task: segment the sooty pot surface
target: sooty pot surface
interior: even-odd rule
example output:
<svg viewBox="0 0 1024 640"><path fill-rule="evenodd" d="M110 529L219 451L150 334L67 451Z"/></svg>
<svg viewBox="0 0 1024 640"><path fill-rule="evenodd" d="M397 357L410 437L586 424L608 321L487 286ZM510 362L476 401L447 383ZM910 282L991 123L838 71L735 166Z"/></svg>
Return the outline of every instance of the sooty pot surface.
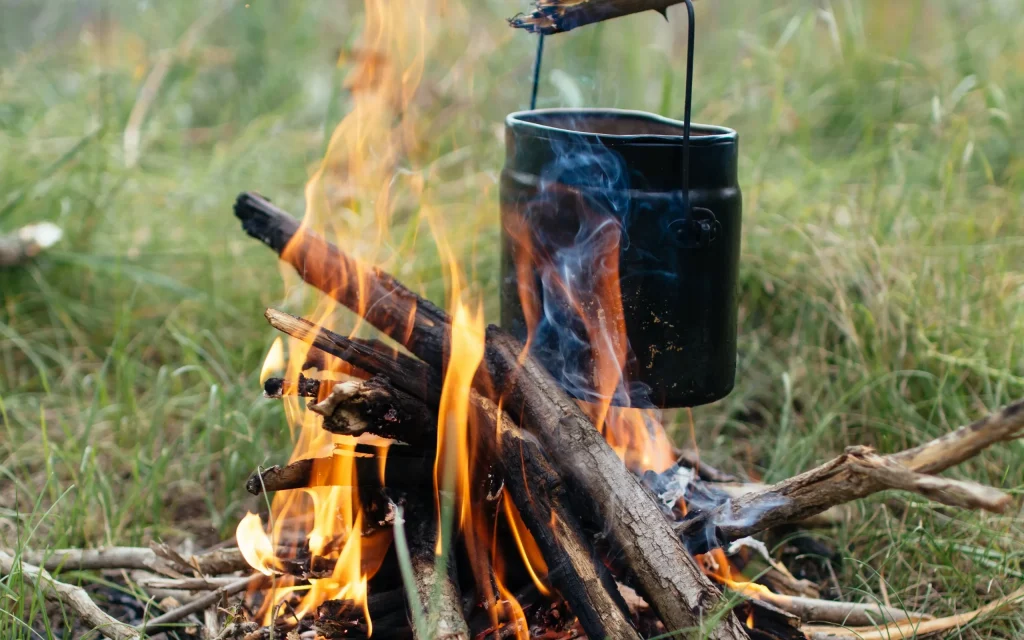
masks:
<svg viewBox="0 0 1024 640"><path fill-rule="evenodd" d="M647 113L604 109L545 109L510 114L506 120L506 158L501 177L502 257L501 324L524 341L530 336L530 349L569 393L583 400L639 407L680 407L704 404L725 397L733 387L736 359L737 281L741 220L741 195L737 180L737 132L721 127L695 124L691 126L688 191L684 189L683 123Z"/></svg>

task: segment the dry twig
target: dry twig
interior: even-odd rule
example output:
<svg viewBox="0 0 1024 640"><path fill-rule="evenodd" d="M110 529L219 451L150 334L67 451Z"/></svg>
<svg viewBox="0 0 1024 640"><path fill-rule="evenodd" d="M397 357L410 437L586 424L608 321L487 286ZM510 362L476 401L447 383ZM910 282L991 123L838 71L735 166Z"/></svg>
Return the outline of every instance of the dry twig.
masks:
<svg viewBox="0 0 1024 640"><path fill-rule="evenodd" d="M23 580L37 589L47 598L59 602L74 612L82 620L93 628L114 640L135 640L143 636L139 631L115 619L104 612L96 605L82 588L55 580L45 569L24 562L0 550L0 575L11 575L15 570L15 566L19 567Z"/></svg>

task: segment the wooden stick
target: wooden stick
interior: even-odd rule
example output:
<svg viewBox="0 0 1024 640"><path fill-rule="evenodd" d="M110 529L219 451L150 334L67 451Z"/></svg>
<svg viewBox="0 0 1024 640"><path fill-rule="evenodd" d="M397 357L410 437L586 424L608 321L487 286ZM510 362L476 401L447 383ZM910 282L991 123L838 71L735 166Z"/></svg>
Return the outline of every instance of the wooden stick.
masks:
<svg viewBox="0 0 1024 640"><path fill-rule="evenodd" d="M216 576L192 578L167 578L155 576L136 576L134 582L144 589L196 591L211 591L232 584L240 579L236 576Z"/></svg>
<svg viewBox="0 0 1024 640"><path fill-rule="evenodd" d="M248 567L237 548L221 549L184 557L174 553L160 554L161 548L120 547L110 547L95 549L58 549L42 551L27 550L20 555L26 563L38 566L50 572L103 570L110 569L131 569L155 571L159 573L175 573L196 571L201 574L216 575L240 570Z"/></svg>
<svg viewBox="0 0 1024 640"><path fill-rule="evenodd" d="M135 640L143 637L139 631L115 619L104 612L96 605L82 588L55 580L45 569L17 560L6 552L0 551L0 575L11 575L17 566L23 580L41 592L46 598L57 601L72 611L87 624L113 640Z"/></svg>
<svg viewBox="0 0 1024 640"><path fill-rule="evenodd" d="M423 501L412 500L409 505L409 517L406 522L409 533L409 549L417 594L426 617L427 628L420 628L410 614L409 621L415 640L469 640L470 631L462 612L461 595L458 587L453 544L449 546L447 567L438 572L438 558L435 554L438 545L437 516Z"/></svg>
<svg viewBox="0 0 1024 640"><path fill-rule="evenodd" d="M758 593L756 597L796 616L805 622L831 623L853 626L866 626L913 620L927 620L933 617L875 603L857 603L825 600L813 598L769 593Z"/></svg>
<svg viewBox="0 0 1024 640"><path fill-rule="evenodd" d="M913 491L945 504L1001 512L1010 504L1010 497L997 490L974 483L929 475L975 456L990 445L1020 437L1024 432L1024 400L1014 403L992 415L921 446L899 453L883 456L866 447L851 447L842 455L818 467L766 488L762 491L741 496L711 511L693 514L677 525L677 530L697 552L783 524L798 521L823 512L836 505L847 503L886 489Z"/></svg>
<svg viewBox="0 0 1024 640"><path fill-rule="evenodd" d="M477 375L478 390L492 399L504 399L503 406L539 439L566 482L575 513L608 532L637 580L637 585L670 631L700 627L723 602L720 590L704 574L673 531L655 501L628 470L579 407L537 361L521 354L522 344L492 325L487 331L483 375ZM278 251L281 259L291 264L306 281L364 317L369 322L436 369L443 370L450 345L451 321L437 306L413 293L381 270L358 262L316 235L300 227L298 221L260 197L246 193L237 199L234 211L248 233ZM735 640L747 637L737 617L725 614L709 637L715 640Z"/></svg>
<svg viewBox="0 0 1024 640"><path fill-rule="evenodd" d="M246 490L254 495L270 492L322 486L353 486L351 475L344 476L337 473L344 462L355 462L358 481L356 485L363 489L375 490L385 486L397 489L414 489L429 485L433 468L433 458L424 456L401 456L395 453L392 446L385 467L385 482L381 484L379 476L380 460L376 457L356 457L344 454L336 454L326 457L302 459L284 466L274 466L254 472L246 482Z"/></svg>
<svg viewBox="0 0 1024 640"><path fill-rule="evenodd" d="M151 633L159 628L179 621L190 615L204 610L209 607L216 605L224 598L244 591L252 584L266 577L258 573L251 576L237 580L187 604L167 612L148 621L136 628L137 633Z"/></svg>
<svg viewBox="0 0 1024 640"><path fill-rule="evenodd" d="M499 463L508 493L537 544L548 566L548 579L568 604L589 638L640 638L626 613L628 609L613 579L571 509L563 483L536 440L523 434L508 415L502 411L491 401L474 391L471 399L478 416L481 434L490 441L484 445L493 452Z"/></svg>
<svg viewBox="0 0 1024 640"><path fill-rule="evenodd" d="M657 11L667 18L667 8L684 0L535 0L535 9L528 13L515 16L508 21L512 27L524 29L530 32L548 35L565 32L585 25L651 10Z"/></svg>

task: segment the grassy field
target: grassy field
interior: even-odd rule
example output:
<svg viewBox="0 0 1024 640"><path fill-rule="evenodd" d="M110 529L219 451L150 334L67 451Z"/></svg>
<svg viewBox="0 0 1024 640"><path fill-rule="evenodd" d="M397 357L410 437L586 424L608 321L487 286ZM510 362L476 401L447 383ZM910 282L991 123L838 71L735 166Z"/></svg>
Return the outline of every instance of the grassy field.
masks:
<svg viewBox="0 0 1024 640"><path fill-rule="evenodd" d="M266 305L300 308L312 298L290 293L270 252L242 235L230 207L238 191L254 188L297 214L303 210L303 192L350 100L343 87L363 21L356 2L238 2L216 16L209 1L164 2L0 0L0 232L43 219L63 226L65 241L23 269L0 271L0 547L10 549L194 540L200 547L230 537L240 516L258 504L242 488L255 465L283 461L291 447L280 404L258 399L259 367L274 335L261 316ZM694 119L739 130L744 216L739 373L736 392L721 402L695 410L698 441L708 462L775 481L831 457L848 444L867 443L886 451L913 445L975 419L1024 393L1024 9L1019 0L770 0L700 3ZM455 4L425 62L418 96L425 118L400 166L424 180L492 321L497 318L497 174L502 165L502 116L527 105L534 39L508 28L502 19L526 7L526 1ZM1024 584L1024 537L1019 500L1005 517L950 511L911 501L900 512L883 506L884 496L857 505L859 517L834 532L820 533L845 559L834 568L846 599L879 598L941 615L973 608ZM652 13L550 38L539 106L618 106L681 116L685 14L672 10L670 23ZM397 180L390 260L401 256L400 276L439 302L445 294L438 257L405 181ZM950 473L1022 493L1024 444L1014 441ZM29 638L50 633L42 602L12 597L19 584L0 580L0 638ZM1024 610L1017 608L969 625L949 638L1024 637ZM354 244L373 235L366 218L378 193L356 192L350 229ZM124 135L139 100L145 101L136 162ZM161 63L168 72L144 99L140 90ZM348 329L352 317L337 313L335 326Z"/></svg>

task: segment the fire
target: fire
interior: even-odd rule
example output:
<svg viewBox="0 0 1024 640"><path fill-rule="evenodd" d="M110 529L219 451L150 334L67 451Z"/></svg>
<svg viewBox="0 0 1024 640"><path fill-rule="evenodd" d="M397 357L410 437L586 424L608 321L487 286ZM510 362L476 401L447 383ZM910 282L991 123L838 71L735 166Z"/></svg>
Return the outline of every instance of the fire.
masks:
<svg viewBox="0 0 1024 640"><path fill-rule="evenodd" d="M236 530L236 538L243 556L248 564L256 570L265 575L270 576L274 574L274 570L280 568L280 564L275 555L271 540L264 530L260 517L256 514L249 512L239 523Z"/></svg>
<svg viewBox="0 0 1024 640"><path fill-rule="evenodd" d="M260 374L259 381L261 385L275 372L283 370L286 364L283 341L280 336L276 337L269 350L266 357Z"/></svg>

